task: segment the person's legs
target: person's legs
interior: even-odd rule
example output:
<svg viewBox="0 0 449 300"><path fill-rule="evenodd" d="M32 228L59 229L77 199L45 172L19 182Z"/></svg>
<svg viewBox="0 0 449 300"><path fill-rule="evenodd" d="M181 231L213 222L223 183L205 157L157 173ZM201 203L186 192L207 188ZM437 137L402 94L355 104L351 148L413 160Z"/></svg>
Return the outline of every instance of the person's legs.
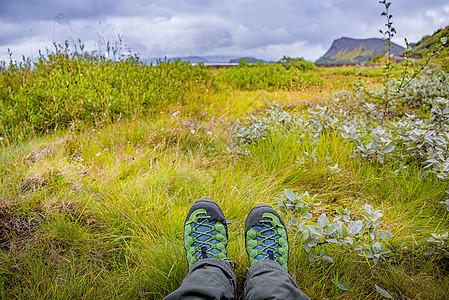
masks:
<svg viewBox="0 0 449 300"><path fill-rule="evenodd" d="M300 291L298 287L287 271L278 263L276 261L268 260L260 260L251 267L247 274L244 291L246 300L256 299L260 300L267 299L285 299L310 300L310 298Z"/></svg>
<svg viewBox="0 0 449 300"><path fill-rule="evenodd" d="M189 272L178 289L163 299L171 300L176 299L235 299L236 280L230 260L227 257L227 252L226 247L228 242L227 225L223 212L217 204L210 200L198 200L191 208L188 213L185 221L184 230L184 245L189 268Z"/></svg>
<svg viewBox="0 0 449 300"><path fill-rule="evenodd" d="M230 263L221 259L211 258L205 258L207 259L202 259L194 264L184 279L180 287L168 296L164 298L165 300L184 299L235 299L236 278Z"/></svg>
<svg viewBox="0 0 449 300"><path fill-rule="evenodd" d="M288 273L288 264L289 246L287 232L284 222L278 213L272 207L265 205L261 205L253 208L248 215L245 227L245 240L246 248L250 261L251 267L247 275L244 291L245 299L250 300L255 299L259 300L268 299L310 299L303 293L299 289L294 281Z"/></svg>

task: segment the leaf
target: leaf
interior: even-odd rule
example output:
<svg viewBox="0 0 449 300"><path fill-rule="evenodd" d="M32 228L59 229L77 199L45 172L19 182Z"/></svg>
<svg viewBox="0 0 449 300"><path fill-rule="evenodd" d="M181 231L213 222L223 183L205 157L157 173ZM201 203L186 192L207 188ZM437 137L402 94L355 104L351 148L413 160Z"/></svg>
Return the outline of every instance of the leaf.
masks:
<svg viewBox="0 0 449 300"><path fill-rule="evenodd" d="M346 214L345 213L344 209L340 206L336 208L336 212L342 215Z"/></svg>
<svg viewBox="0 0 449 300"><path fill-rule="evenodd" d="M334 262L333 258L332 258L328 256L322 256L322 259L332 264L333 262L334 264Z"/></svg>
<svg viewBox="0 0 449 300"><path fill-rule="evenodd" d="M279 206L279 211L280 209L281 213L286 214L287 212L283 206Z"/></svg>
<svg viewBox="0 0 449 300"><path fill-rule="evenodd" d="M303 215L309 212L309 208L308 206L304 206L304 205L302 202L300 205L298 204L294 207L298 208L298 211L300 215Z"/></svg>
<svg viewBox="0 0 449 300"><path fill-rule="evenodd" d="M303 233L303 240L306 241L309 239L310 235L309 231L307 230L306 229Z"/></svg>
<svg viewBox="0 0 449 300"><path fill-rule="evenodd" d="M361 232L363 228L363 221L359 221L361 220L357 221L354 221L349 223L348 228L348 233L352 235L355 235Z"/></svg>
<svg viewBox="0 0 449 300"><path fill-rule="evenodd" d="M366 213L367 213L371 215L371 213L372 215L374 210L373 207L371 205L367 204L364 206Z"/></svg>
<svg viewBox="0 0 449 300"><path fill-rule="evenodd" d="M311 199L309 194L307 190L305 193L301 195L301 199L304 201L309 202L310 200Z"/></svg>
<svg viewBox="0 0 449 300"><path fill-rule="evenodd" d="M352 238L348 236L346 239L346 242L352 246L354 243L354 242ZM355 251L357 250L355 249L354 249Z"/></svg>
<svg viewBox="0 0 449 300"><path fill-rule="evenodd" d="M386 298L391 299L393 298L388 292L376 284L375 285L376 291L382 296Z"/></svg>
<svg viewBox="0 0 449 300"><path fill-rule="evenodd" d="M305 204L303 202L299 202L294 206L297 208L302 208Z"/></svg>
<svg viewBox="0 0 449 300"><path fill-rule="evenodd" d="M307 227L309 228L311 232L321 237L323 236L323 232L322 229L316 226L311 226Z"/></svg>
<svg viewBox="0 0 449 300"><path fill-rule="evenodd" d="M376 221L383 216L383 213L378 212L380 211L375 211L372 217L372 221Z"/></svg>
<svg viewBox="0 0 449 300"><path fill-rule="evenodd" d="M415 134L412 134L410 137L411 140L413 141L417 141L419 138L419 136Z"/></svg>
<svg viewBox="0 0 449 300"><path fill-rule="evenodd" d="M286 196L289 200L294 201L297 199L297 195L290 190L289 189L285 189L284 192Z"/></svg>
<svg viewBox="0 0 449 300"><path fill-rule="evenodd" d="M323 228L330 223L329 222L327 215L324 213L320 215L318 219L318 225L322 228Z"/></svg>
<svg viewBox="0 0 449 300"><path fill-rule="evenodd" d="M442 37L440 41L441 41L442 44L446 44L447 42L447 37Z"/></svg>
<svg viewBox="0 0 449 300"><path fill-rule="evenodd" d="M372 258L374 257L374 253L373 255L372 251L368 250L364 251L362 251L364 252L358 255L364 257L362 256L366 256L368 258Z"/></svg>
<svg viewBox="0 0 449 300"><path fill-rule="evenodd" d="M341 225L337 223L334 223L330 225L329 226L326 230L326 234L328 235L332 235Z"/></svg>
<svg viewBox="0 0 449 300"><path fill-rule="evenodd" d="M357 245L352 249L355 251L359 251L363 250L363 246L359 245Z"/></svg>
<svg viewBox="0 0 449 300"><path fill-rule="evenodd" d="M389 232L379 232L378 236L380 239L387 240L393 238L393 234Z"/></svg>
<svg viewBox="0 0 449 300"><path fill-rule="evenodd" d="M307 213L301 216L305 219L309 219L312 218L312 214L308 212L309 213Z"/></svg>
<svg viewBox="0 0 449 300"><path fill-rule="evenodd" d="M331 280L332 283L342 290L347 291L351 290L350 289L350 287L343 279L335 278Z"/></svg>
<svg viewBox="0 0 449 300"><path fill-rule="evenodd" d="M385 146L382 151L385 155L386 154L391 152L396 148L392 145L390 144L386 146Z"/></svg>
<svg viewBox="0 0 449 300"><path fill-rule="evenodd" d="M391 252L391 250L387 249L383 249L381 250L376 254L381 255L392 253Z"/></svg>
<svg viewBox="0 0 449 300"><path fill-rule="evenodd" d="M326 242L331 243L333 243L338 245L342 244L337 240L332 238L330 239L326 239Z"/></svg>
<svg viewBox="0 0 449 300"><path fill-rule="evenodd" d="M341 136L346 139L349 139L351 137L349 135L343 132L341 132Z"/></svg>
<svg viewBox="0 0 449 300"><path fill-rule="evenodd" d="M347 229L343 223L340 223L340 225L337 229L339 235L342 236L346 236L348 233Z"/></svg>
<svg viewBox="0 0 449 300"><path fill-rule="evenodd" d="M383 244L379 242L376 242L372 247L372 248L374 251L374 253L376 253L380 252L383 248Z"/></svg>
<svg viewBox="0 0 449 300"><path fill-rule="evenodd" d="M316 255L314 251L311 251L309 255L309 262L312 262L314 259Z"/></svg>

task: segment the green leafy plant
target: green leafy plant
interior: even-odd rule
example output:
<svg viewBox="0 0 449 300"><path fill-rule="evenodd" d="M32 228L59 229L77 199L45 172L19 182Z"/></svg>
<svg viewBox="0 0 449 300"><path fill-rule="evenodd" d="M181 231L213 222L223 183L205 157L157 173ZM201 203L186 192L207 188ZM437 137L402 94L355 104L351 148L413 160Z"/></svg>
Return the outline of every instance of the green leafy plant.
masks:
<svg viewBox="0 0 449 300"><path fill-rule="evenodd" d="M425 253L425 255L436 255L437 260L438 259L447 258L449 257L449 244L448 242L449 232L446 232L443 234L432 233L430 238L426 240L429 244L428 249Z"/></svg>
<svg viewBox="0 0 449 300"><path fill-rule="evenodd" d="M405 38L406 48L403 54L403 57L405 61L402 73L399 80L395 80L393 84L390 83L391 71L393 63L391 52L394 47L392 43L392 39L395 35L397 33L392 21L393 15L390 14L390 7L392 3L385 0L380 0L379 3L383 5L384 9L381 15L386 17L386 21L385 25L386 29L384 31L380 29L380 33L383 34L387 48L386 55L387 56L383 66L385 79L384 82L384 94L383 99L384 105L382 123L387 115L391 102L395 100L395 95L399 94L408 86L412 83L414 79L428 67L430 62L437 54L441 52L447 43L447 37L441 37L439 42L427 53L427 57L423 64L417 69L411 67L411 63L409 59L411 55L412 48Z"/></svg>
<svg viewBox="0 0 449 300"><path fill-rule="evenodd" d="M389 97L388 91L389 93L388 84L391 70L392 62L392 57L391 52L394 47L392 43L392 39L396 33L396 29L393 27L392 16L389 12L389 7L390 9L391 2L387 2L386 0L382 0L378 2L384 5L385 9L380 15L385 16L386 20L386 25L385 23L386 31L379 30L383 35L385 39L385 43L387 46L387 59L383 67L384 69L385 80L384 83L384 94L385 92L384 99L385 106L384 113L388 107Z"/></svg>
<svg viewBox="0 0 449 300"><path fill-rule="evenodd" d="M303 249L309 253L309 262L315 265L319 265L325 262L332 263L335 261L327 252L324 245L337 245L349 253L355 253L359 256L372 260L376 264L380 259L385 260L391 251L385 245L382 241L386 241L394 237L391 233L384 231L380 231L380 220L383 215L379 210L375 210L371 205L366 204L364 208L363 220L354 220L350 211L341 207L335 208L335 216L332 223L326 213L321 213L315 221L312 221L313 210L322 203L312 203L316 196L310 197L308 192L299 195L292 192L291 190L285 189L278 203L281 211L291 214L289 220L302 234Z"/></svg>

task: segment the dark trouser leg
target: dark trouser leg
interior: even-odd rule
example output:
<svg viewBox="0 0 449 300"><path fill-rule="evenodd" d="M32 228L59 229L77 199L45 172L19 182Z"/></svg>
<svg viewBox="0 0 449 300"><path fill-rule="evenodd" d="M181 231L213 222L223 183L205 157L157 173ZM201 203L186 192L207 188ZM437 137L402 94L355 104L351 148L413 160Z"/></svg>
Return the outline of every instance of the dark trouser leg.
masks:
<svg viewBox="0 0 449 300"><path fill-rule="evenodd" d="M226 261L214 258L207 258L199 261L194 264L184 279L180 287L168 296L164 298L165 300L184 299L235 299L236 278L230 264Z"/></svg>
<svg viewBox="0 0 449 300"><path fill-rule="evenodd" d="M253 265L248 272L244 292L246 300L282 299L285 300L291 299L310 300L310 298L300 291L295 282L284 268L278 262L267 260L261 260Z"/></svg>

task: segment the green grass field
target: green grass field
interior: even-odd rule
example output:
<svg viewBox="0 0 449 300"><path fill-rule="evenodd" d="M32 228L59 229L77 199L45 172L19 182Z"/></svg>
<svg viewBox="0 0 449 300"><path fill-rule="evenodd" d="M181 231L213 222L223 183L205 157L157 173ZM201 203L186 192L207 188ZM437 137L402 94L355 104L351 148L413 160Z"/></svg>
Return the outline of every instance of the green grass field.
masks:
<svg viewBox="0 0 449 300"><path fill-rule="evenodd" d="M242 290L249 262L244 248L244 226L247 213L257 204L269 204L279 210L278 203L286 188L300 195L307 191L324 204L311 211L313 223L322 212L333 218L337 206L348 208L355 219L361 219L364 205L369 204L384 214L380 227L395 236L385 243L392 253L377 262L332 244L322 245L334 259L334 263L309 264L309 254L303 248L302 234L294 220L299 215L291 212L281 214L288 225L290 244L289 271L302 291L314 299L383 299L376 285L388 292L395 299L447 299L449 295L449 258L439 252L427 255L430 234L449 231L448 212L439 202L445 200L446 183L413 162L408 168L400 168L397 161L374 162L352 157L354 144L337 133L328 133L315 143L298 131L270 130L265 139L246 146L247 156L229 152L234 127L249 124L249 115L262 116L274 102L292 115L328 103L335 91L351 90L354 79L369 80L372 87L381 87L383 70L347 68L319 69L301 72L281 69L271 78L265 78L271 69L245 70L254 80L242 82L242 70L223 69L216 71L179 63L148 67L133 61L117 63L92 61L88 58L70 57L60 54L41 62L36 70L18 67L2 69L0 81L2 108L0 135L0 294L2 299L160 299L178 287L188 270L183 245L183 223L189 206L199 199L206 198L218 202L229 221L229 257L235 261L239 296ZM337 280L348 283L349 291L336 286ZM338 164L338 173L329 167Z"/></svg>

